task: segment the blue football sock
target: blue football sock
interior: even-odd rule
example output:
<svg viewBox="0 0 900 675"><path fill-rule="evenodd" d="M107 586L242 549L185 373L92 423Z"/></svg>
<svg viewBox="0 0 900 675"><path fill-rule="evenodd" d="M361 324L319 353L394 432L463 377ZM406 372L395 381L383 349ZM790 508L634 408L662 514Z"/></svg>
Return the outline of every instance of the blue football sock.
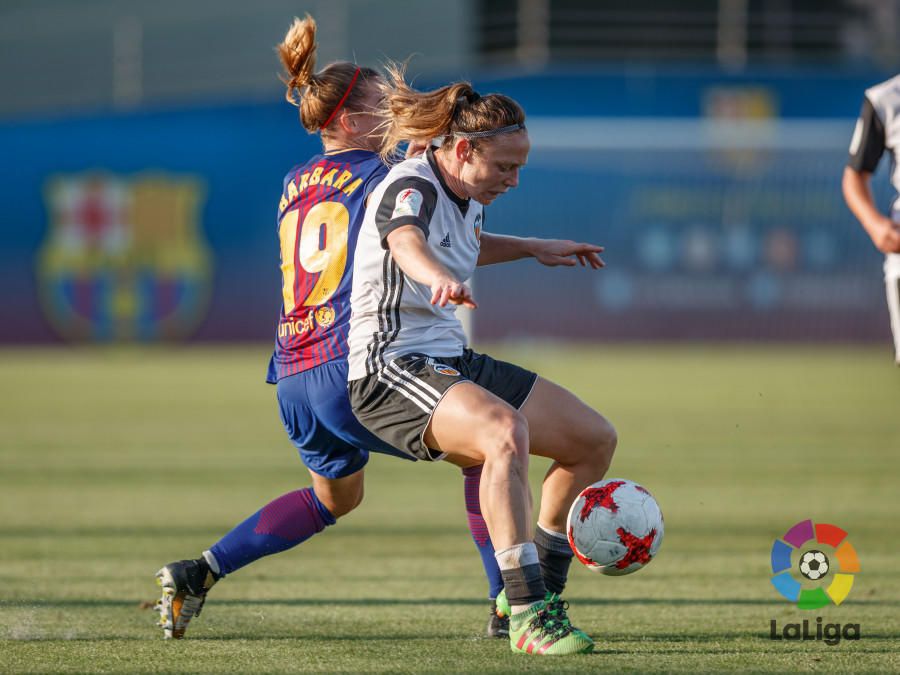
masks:
<svg viewBox="0 0 900 675"><path fill-rule="evenodd" d="M284 494L274 500L234 528L209 549L220 569L215 570L217 577L225 576L264 556L290 549L337 521L319 500L311 487Z"/></svg>
<svg viewBox="0 0 900 675"><path fill-rule="evenodd" d="M486 523L481 513L479 493L482 465L463 469L466 507L469 527L482 561L489 586L489 598L496 598L504 586L503 579L495 557L494 548L489 535Z"/></svg>

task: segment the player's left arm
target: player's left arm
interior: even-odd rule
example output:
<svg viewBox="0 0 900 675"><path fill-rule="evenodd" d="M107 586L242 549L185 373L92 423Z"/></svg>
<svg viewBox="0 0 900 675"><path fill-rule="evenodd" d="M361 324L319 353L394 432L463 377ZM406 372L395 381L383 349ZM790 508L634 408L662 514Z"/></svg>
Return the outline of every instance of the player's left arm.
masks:
<svg viewBox="0 0 900 675"><path fill-rule="evenodd" d="M533 257L546 266L575 266L578 262L583 266L589 266L593 269L600 269L606 265L598 255L605 249L600 246L568 240L525 238L494 234L482 231L480 241L480 251L477 266L507 262L529 257Z"/></svg>

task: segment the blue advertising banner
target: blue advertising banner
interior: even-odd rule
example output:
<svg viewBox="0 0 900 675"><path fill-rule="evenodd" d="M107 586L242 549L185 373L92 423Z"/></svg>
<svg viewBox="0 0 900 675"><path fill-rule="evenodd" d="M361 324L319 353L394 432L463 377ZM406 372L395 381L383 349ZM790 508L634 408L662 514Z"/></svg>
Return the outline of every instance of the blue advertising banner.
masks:
<svg viewBox="0 0 900 675"><path fill-rule="evenodd" d="M192 337L203 339L266 338L274 325L280 301L275 219L282 178L291 166L320 147L316 138L307 136L290 106L266 104L2 125L0 135L4 156L1 186L5 217L0 237L0 267L5 291L0 306L0 341L40 341L60 337L102 340Z"/></svg>
<svg viewBox="0 0 900 675"><path fill-rule="evenodd" d="M888 334L879 256L843 204L839 181L862 92L880 77L798 71L789 74L763 71L732 77L706 70L670 72L642 69L615 73L567 73L478 81L481 91L500 90L517 98L528 111L533 150L519 188L486 209L488 231L587 240L607 246L604 271L542 269L530 261L479 270L473 283L482 308L474 316L475 337L483 339L550 337L588 339L718 338L737 339L880 339ZM306 135L290 105L273 102L0 123L0 192L5 214L0 234L0 342L208 340L271 339L281 298L275 214L284 173L320 148L317 137ZM885 209L892 195L880 179L878 200Z"/></svg>

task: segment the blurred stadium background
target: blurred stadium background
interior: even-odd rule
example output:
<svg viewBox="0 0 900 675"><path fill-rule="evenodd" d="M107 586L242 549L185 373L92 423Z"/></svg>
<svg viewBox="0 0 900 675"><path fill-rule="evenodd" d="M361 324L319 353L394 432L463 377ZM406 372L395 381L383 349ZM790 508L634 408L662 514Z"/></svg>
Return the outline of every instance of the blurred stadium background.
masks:
<svg viewBox="0 0 900 675"><path fill-rule="evenodd" d="M279 303L274 212L284 171L317 148L282 97L274 48L292 16L310 11L320 22L320 63L347 58L370 64L414 55L411 69L422 87L466 76L482 91L499 90L518 98L528 113L534 149L520 188L488 211L492 230L524 235L560 235L607 245L608 270L599 275L529 269L527 274L479 270L478 296L492 310L475 314L476 340L556 338L586 341L698 339L883 342L889 338L878 254L843 204L838 183L863 90L900 67L900 2L892 0L693 0L689 2L556 0L379 1L195 0L125 1L7 0L1 4L0 191L5 215L0 234L0 343L34 344L64 341L269 340ZM884 179L876 181L881 205L891 197Z"/></svg>

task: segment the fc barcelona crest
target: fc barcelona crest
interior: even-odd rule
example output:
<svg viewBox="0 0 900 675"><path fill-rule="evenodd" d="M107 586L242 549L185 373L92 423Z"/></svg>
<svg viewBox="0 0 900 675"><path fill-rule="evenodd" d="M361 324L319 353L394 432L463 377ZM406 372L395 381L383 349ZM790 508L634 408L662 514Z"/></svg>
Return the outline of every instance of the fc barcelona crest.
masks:
<svg viewBox="0 0 900 675"><path fill-rule="evenodd" d="M211 288L212 257L201 230L199 213L205 195L198 179L150 173L130 179L106 174L90 173L50 178L45 189L49 229L37 255L37 275L39 292L48 321L64 339L101 341L175 339L189 336L205 316Z"/></svg>

